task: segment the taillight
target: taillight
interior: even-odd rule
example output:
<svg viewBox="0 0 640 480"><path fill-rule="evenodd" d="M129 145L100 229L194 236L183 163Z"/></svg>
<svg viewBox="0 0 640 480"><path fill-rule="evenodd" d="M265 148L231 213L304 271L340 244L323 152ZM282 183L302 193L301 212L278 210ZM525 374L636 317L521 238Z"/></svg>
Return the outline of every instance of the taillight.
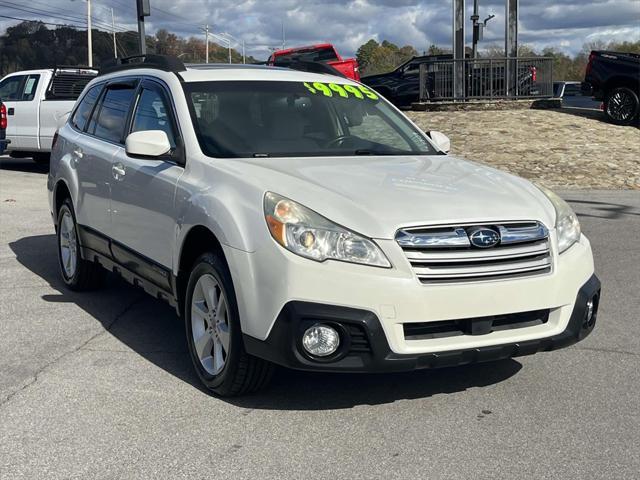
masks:
<svg viewBox="0 0 640 480"><path fill-rule="evenodd" d="M531 68L530 66L530 71L532 79L532 82L536 82L537 80L537 68L532 66Z"/></svg>
<svg viewBox="0 0 640 480"><path fill-rule="evenodd" d="M6 129L7 127L7 114L6 107L3 103L0 107L0 129Z"/></svg>
<svg viewBox="0 0 640 480"><path fill-rule="evenodd" d="M59 135L58 136L58 131L56 130L53 136L52 143L51 149L52 147L52 150L55 146Z"/></svg>
<svg viewBox="0 0 640 480"><path fill-rule="evenodd" d="M595 53L591 53L589 57L588 63L586 67L586 70L585 75L589 75L591 72L592 68L592 64L595 57Z"/></svg>

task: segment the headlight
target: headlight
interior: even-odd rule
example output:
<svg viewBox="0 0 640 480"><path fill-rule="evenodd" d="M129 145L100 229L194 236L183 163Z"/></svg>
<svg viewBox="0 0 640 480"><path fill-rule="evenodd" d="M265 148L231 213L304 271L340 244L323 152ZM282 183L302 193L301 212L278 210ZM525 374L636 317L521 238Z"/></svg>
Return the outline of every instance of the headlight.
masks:
<svg viewBox="0 0 640 480"><path fill-rule="evenodd" d="M293 201L273 193L269 192L265 195L264 204L265 218L271 234L278 243L288 250L298 255L321 262L328 259L388 268L392 266L384 254L374 242L342 227L337 225L313 211Z"/></svg>
<svg viewBox="0 0 640 480"><path fill-rule="evenodd" d="M556 194L550 190L544 187L538 185L538 187L547 197L553 205L556 211L556 221L555 225L558 242L559 253L562 253L579 240L581 235L581 230L579 222L576 215L568 204Z"/></svg>

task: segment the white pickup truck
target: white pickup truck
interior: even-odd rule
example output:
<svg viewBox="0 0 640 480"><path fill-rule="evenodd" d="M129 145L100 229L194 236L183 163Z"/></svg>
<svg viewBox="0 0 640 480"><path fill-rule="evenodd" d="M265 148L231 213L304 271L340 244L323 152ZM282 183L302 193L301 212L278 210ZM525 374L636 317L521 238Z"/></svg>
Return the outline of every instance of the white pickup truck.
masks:
<svg viewBox="0 0 640 480"><path fill-rule="evenodd" d="M97 70L74 67L59 67L54 69L44 69L16 72L8 75L0 80L0 97L6 108L7 118L6 139L10 141L7 146L8 153L15 158L32 157L37 163L48 163L53 137L58 127L64 124L78 97L88 82L97 75Z"/></svg>

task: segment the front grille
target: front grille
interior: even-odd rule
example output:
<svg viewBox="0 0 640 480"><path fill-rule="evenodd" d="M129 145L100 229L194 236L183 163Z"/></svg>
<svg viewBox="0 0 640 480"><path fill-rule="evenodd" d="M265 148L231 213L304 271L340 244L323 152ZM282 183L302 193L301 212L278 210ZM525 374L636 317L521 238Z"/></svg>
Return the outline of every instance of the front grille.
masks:
<svg viewBox="0 0 640 480"><path fill-rule="evenodd" d="M403 250L419 280L424 284L465 282L520 277L550 273L552 265L548 230L539 222L516 223L410 228L400 230L396 236L396 240ZM499 240L495 246L488 248L475 247L469 238L479 230L487 229L498 234Z"/></svg>
<svg viewBox="0 0 640 480"><path fill-rule="evenodd" d="M547 323L550 311L548 309L534 311L466 319L403 324L405 340L423 340L465 335L482 335L502 330L530 327Z"/></svg>

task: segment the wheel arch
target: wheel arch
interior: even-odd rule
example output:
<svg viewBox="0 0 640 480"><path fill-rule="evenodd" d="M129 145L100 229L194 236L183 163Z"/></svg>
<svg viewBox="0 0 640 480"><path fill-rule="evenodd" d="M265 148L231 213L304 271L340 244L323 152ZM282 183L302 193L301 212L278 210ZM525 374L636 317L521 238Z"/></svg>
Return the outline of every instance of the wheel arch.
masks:
<svg viewBox="0 0 640 480"><path fill-rule="evenodd" d="M623 76L616 76L611 78L605 83L604 87L605 95L612 90L616 88L623 87L631 88L635 93L640 95L640 85L638 82L631 78Z"/></svg>
<svg viewBox="0 0 640 480"><path fill-rule="evenodd" d="M203 225L199 224L191 227L185 235L183 241L180 246L178 256L176 278L176 293L180 311L182 314L184 304L185 294L190 272L193 265L199 256L207 252L212 252L219 255L222 260L227 263L221 243L218 238L211 229Z"/></svg>
<svg viewBox="0 0 640 480"><path fill-rule="evenodd" d="M54 211L52 212L54 216L54 222L57 226L57 218L58 212L63 203L65 199L70 198L73 204L71 192L68 185L66 181L60 178L55 185L55 187L53 190L53 203Z"/></svg>

